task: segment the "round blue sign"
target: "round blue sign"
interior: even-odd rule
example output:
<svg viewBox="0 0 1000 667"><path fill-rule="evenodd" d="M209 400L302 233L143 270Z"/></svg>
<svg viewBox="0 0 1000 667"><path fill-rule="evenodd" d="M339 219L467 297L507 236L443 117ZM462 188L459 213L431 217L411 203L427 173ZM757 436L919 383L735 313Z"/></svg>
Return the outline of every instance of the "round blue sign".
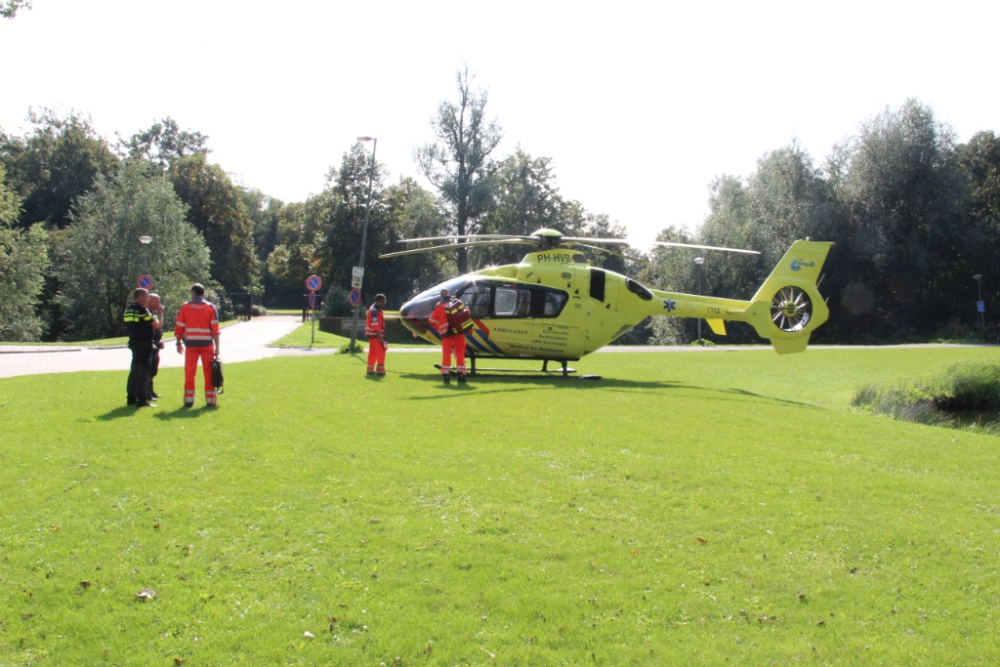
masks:
<svg viewBox="0 0 1000 667"><path fill-rule="evenodd" d="M139 288L147 289L151 288L153 284L152 278L148 275L144 274L138 278L137 284Z"/></svg>
<svg viewBox="0 0 1000 667"><path fill-rule="evenodd" d="M360 290L356 288L353 288L350 293L349 298L351 305L356 306L360 303L361 297Z"/></svg>
<svg viewBox="0 0 1000 667"><path fill-rule="evenodd" d="M321 278L315 275L312 275L307 278L306 283L307 288L312 291L316 291L322 286L322 282Z"/></svg>

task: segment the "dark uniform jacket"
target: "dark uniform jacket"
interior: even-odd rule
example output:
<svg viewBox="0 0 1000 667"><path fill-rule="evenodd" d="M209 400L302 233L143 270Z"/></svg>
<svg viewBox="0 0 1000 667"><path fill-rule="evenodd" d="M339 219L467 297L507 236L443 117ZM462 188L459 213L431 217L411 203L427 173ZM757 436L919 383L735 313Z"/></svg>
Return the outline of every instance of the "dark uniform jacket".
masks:
<svg viewBox="0 0 1000 667"><path fill-rule="evenodd" d="M124 312L124 320L129 340L129 347L144 345L151 345L154 341L153 315L148 309L135 302L131 302Z"/></svg>

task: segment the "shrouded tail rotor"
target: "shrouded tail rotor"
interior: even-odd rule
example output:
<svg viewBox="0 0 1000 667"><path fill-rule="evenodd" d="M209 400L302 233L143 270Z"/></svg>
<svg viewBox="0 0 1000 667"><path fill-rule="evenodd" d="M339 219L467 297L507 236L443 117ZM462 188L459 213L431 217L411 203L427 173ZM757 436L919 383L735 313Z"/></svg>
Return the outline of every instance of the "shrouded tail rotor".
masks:
<svg viewBox="0 0 1000 667"><path fill-rule="evenodd" d="M778 291L773 298L771 308L771 318L777 328L785 332L791 333L798 332L808 325L812 314L812 303L807 292L800 288L793 286L786 286Z"/></svg>

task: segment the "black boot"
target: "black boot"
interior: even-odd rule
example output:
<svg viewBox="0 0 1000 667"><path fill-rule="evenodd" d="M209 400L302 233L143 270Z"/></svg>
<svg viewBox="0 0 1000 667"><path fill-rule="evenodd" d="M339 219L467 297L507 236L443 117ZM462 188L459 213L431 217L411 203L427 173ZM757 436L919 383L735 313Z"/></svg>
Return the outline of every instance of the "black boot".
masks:
<svg viewBox="0 0 1000 667"><path fill-rule="evenodd" d="M457 378L458 383L463 384L467 383L466 375L464 374L459 374Z"/></svg>
<svg viewBox="0 0 1000 667"><path fill-rule="evenodd" d="M443 380L446 385L450 384L450 374L446 374L442 375Z"/></svg>

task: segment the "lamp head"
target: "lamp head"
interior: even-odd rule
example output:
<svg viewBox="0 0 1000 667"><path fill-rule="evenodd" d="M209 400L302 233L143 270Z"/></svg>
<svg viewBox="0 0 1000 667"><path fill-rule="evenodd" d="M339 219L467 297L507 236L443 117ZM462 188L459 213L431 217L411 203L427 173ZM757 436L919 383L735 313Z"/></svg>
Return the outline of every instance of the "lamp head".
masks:
<svg viewBox="0 0 1000 667"><path fill-rule="evenodd" d="M364 137L359 137L358 136L357 141L362 142L368 142L373 140L373 137L363 136Z"/></svg>
<svg viewBox="0 0 1000 667"><path fill-rule="evenodd" d="M976 274L972 277L976 282L981 282L983 279L983 275L981 274Z"/></svg>
<svg viewBox="0 0 1000 667"><path fill-rule="evenodd" d="M703 257L697 257L693 259L694 263L700 266L705 262L703 261L705 261Z"/></svg>
<svg viewBox="0 0 1000 667"><path fill-rule="evenodd" d="M153 239L153 237L146 235L139 235L138 240L143 244L149 244Z"/></svg>

